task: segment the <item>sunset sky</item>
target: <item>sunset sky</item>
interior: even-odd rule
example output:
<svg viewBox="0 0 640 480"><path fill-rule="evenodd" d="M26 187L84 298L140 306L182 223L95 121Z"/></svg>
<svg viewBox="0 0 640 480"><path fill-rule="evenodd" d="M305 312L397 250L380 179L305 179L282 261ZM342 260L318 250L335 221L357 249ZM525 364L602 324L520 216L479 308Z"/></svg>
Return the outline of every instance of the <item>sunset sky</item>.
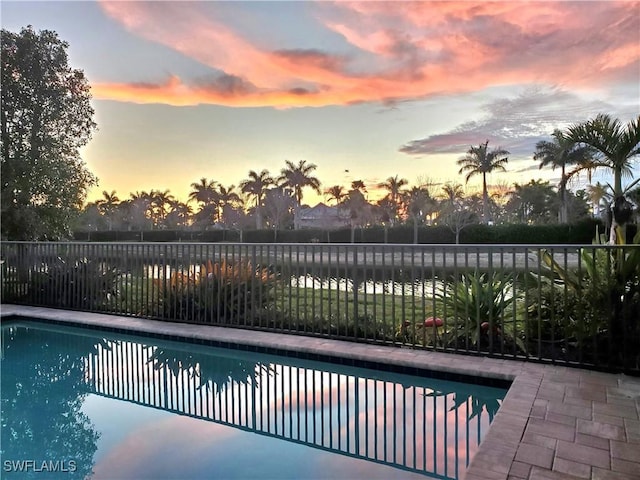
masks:
<svg viewBox="0 0 640 480"><path fill-rule="evenodd" d="M461 2L239 2L55 2L1 1L1 27L15 32L30 24L36 29L54 30L69 43L70 65L83 69L91 85L98 130L81 154L100 183L90 192L89 201L98 197L103 190L115 190L122 199L135 190L167 189L185 201L192 183L202 177L237 186L250 170L267 169L276 176L287 161L306 160L317 165L316 175L324 188L360 179L371 187L396 173L414 185L423 180L464 182L455 161L471 146L486 141L511 151L507 174L492 175L491 183L525 183L534 178L556 180L559 172L541 171L531 157L537 141L548 138L554 128L562 128L605 111L626 122L640 114L640 2L623 1ZM312 204L323 199L305 191L305 202Z"/></svg>

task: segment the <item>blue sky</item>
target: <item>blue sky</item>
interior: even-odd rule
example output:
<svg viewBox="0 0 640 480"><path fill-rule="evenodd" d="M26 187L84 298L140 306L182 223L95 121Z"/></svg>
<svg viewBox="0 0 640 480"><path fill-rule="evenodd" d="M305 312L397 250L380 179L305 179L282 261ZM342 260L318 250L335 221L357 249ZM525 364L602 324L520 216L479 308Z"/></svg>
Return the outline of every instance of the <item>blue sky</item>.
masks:
<svg viewBox="0 0 640 480"><path fill-rule="evenodd" d="M425 180L463 182L455 162L469 147L487 140L510 151L508 173L490 177L492 183L528 182L531 178L555 179L559 172L539 171L531 157L537 141L559 129L604 111L626 121L640 114L640 4L636 2L341 2L1 2L2 27L16 32L25 25L56 31L69 43L70 65L83 69L91 85L99 130L81 154L101 183L89 193L89 201L98 197L103 190L115 190L121 198L136 190L169 189L177 198L186 199L191 183L204 176L226 185L239 184L249 171L267 169L276 176L286 160L314 162L323 188L362 179L375 197L375 184L397 174L414 185ZM306 193L305 198L311 205L322 198Z"/></svg>

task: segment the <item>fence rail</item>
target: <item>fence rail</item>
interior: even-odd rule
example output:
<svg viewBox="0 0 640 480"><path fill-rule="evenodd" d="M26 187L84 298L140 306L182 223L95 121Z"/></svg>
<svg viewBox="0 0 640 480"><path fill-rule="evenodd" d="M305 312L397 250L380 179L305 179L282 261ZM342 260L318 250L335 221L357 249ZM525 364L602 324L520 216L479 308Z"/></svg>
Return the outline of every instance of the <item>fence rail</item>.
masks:
<svg viewBox="0 0 640 480"><path fill-rule="evenodd" d="M572 245L445 245L319 244L271 244L2 242L2 302L101 312L176 321L286 332L455 352L497 356L636 373L640 372L640 246Z"/></svg>

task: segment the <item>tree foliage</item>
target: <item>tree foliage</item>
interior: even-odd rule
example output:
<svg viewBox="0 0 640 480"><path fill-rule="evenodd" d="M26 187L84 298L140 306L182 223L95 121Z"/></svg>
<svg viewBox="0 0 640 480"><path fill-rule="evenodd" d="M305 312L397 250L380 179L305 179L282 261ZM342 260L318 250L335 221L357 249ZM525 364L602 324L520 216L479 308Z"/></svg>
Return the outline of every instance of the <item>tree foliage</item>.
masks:
<svg viewBox="0 0 640 480"><path fill-rule="evenodd" d="M474 175L482 175L483 201L483 222L487 224L489 220L488 211L488 198L487 175L494 171L501 172L506 172L505 166L508 162L509 151L499 147L489 151L488 146L489 140L477 147L472 146L464 157L460 158L457 163L461 167L458 173L461 174L466 173L465 181L468 182Z"/></svg>
<svg viewBox="0 0 640 480"><path fill-rule="evenodd" d="M599 152L602 156L593 164L593 168L603 167L610 170L614 176L614 197L623 196L622 178L626 176L633 177L632 162L640 153L640 116L625 124L607 114L599 114L594 118L582 123L571 126L568 130L568 136L571 141L590 146Z"/></svg>
<svg viewBox="0 0 640 480"><path fill-rule="evenodd" d="M87 189L97 181L86 167L79 154L79 149L89 141L96 126L93 120L94 111L90 104L90 87L82 71L69 66L67 53L68 43L60 40L56 32L45 30L38 32L27 26L19 34L2 29L1 79L2 85L1 103L1 172L2 238L15 239L48 239L68 236L70 223L80 210L86 197Z"/></svg>
<svg viewBox="0 0 640 480"><path fill-rule="evenodd" d="M561 178L558 187L558 192L560 200L560 206L558 218L559 223L568 223L567 202L567 183L570 177L566 172L566 168L571 165L577 166L573 173L574 174L578 172L592 164L594 160L595 152L592 147L575 143L572 139L568 138L562 131L556 129L552 135L553 141L542 140L537 143L533 159L540 162L540 170L546 166L550 166L554 169L558 166L561 170Z"/></svg>

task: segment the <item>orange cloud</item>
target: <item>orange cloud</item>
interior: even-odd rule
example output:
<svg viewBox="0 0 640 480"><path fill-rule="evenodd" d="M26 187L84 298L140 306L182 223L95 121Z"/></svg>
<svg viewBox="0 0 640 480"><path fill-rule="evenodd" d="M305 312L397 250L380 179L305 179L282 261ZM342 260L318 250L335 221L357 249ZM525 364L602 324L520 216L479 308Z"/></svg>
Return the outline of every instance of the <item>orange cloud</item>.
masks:
<svg viewBox="0 0 640 480"><path fill-rule="evenodd" d="M364 102L390 102L472 91L496 85L545 83L583 88L628 78L630 68L638 68L640 61L637 33L640 29L640 2L342 2L316 5L315 16L321 27L342 39L345 45L342 52L332 53L319 48L300 48L296 45L278 45L275 40L258 45L216 17L216 3L130 2L102 2L104 12L136 35L174 50L211 68L211 78L205 81L173 75L154 84L128 83L94 83L93 92L95 98L138 103L162 103L176 106L206 104L245 107L291 107L341 105Z"/></svg>

